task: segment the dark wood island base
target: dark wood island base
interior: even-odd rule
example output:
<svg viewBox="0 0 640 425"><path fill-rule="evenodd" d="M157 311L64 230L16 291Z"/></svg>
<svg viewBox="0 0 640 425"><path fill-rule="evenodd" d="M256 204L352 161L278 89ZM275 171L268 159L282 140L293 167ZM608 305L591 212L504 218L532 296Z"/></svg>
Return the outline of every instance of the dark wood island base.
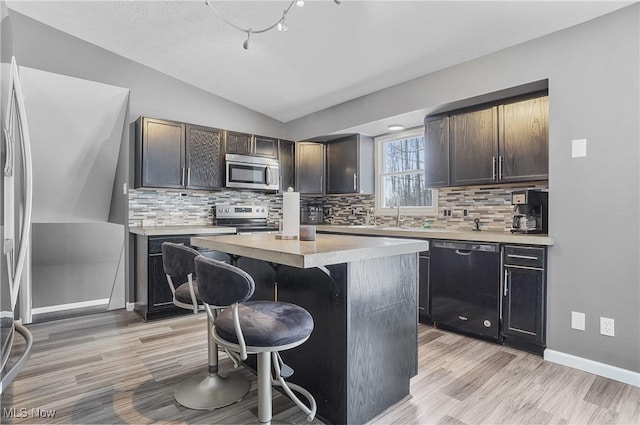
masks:
<svg viewBox="0 0 640 425"><path fill-rule="evenodd" d="M418 252L425 248L422 244L404 240L409 244L414 244L415 252L400 253L393 249L386 250L388 255L357 259L351 256L347 262L306 267L293 266L270 261L269 255L253 255L249 258L242 256L242 249L235 249L229 245L212 243L205 246L228 252L237 256L236 264L252 275L256 281L256 298L276 296L279 301L295 303L308 310L314 318L314 329L309 340L299 347L280 353L284 361L296 371L289 380L307 389L316 399L319 419L334 424L363 424L409 396L410 379L417 374L417 333L418 313L417 306ZM382 238L345 237L349 239L367 239L373 245ZM231 236L209 238L230 241ZM191 240L196 245L202 244L201 238ZM324 238L329 236L345 238L337 235L319 235ZM274 276L277 283L273 289ZM302 242L291 242L291 246Z"/></svg>

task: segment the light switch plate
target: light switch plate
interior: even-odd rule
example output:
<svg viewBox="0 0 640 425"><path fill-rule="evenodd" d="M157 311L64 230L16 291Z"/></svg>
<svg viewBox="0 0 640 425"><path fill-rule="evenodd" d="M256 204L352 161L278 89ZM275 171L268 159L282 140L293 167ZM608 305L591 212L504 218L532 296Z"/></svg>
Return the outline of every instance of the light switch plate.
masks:
<svg viewBox="0 0 640 425"><path fill-rule="evenodd" d="M582 157L586 157L587 155L587 139L575 139L577 140L572 140L572 157L575 158Z"/></svg>
<svg viewBox="0 0 640 425"><path fill-rule="evenodd" d="M585 331L585 315L584 313L572 311L571 314L571 328L576 330Z"/></svg>

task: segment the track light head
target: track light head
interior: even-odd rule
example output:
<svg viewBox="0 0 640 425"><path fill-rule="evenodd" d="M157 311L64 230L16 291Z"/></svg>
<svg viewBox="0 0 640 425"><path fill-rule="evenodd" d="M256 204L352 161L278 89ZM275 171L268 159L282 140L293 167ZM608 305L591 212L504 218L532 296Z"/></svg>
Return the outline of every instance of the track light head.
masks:
<svg viewBox="0 0 640 425"><path fill-rule="evenodd" d="M247 38L243 43L243 45L242 45L245 50L248 50L250 46L250 40L251 32L252 32L250 28L247 32Z"/></svg>
<svg viewBox="0 0 640 425"><path fill-rule="evenodd" d="M333 0L336 5L340 5L341 4L341 0Z"/></svg>

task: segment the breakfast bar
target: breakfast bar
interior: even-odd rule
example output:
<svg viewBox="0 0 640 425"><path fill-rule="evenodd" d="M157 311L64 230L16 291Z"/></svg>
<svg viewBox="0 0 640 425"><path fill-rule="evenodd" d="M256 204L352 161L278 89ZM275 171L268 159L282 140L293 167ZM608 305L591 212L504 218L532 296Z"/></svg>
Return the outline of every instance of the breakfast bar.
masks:
<svg viewBox="0 0 640 425"><path fill-rule="evenodd" d="M318 416L330 424L362 424L409 396L409 381L417 372L417 315L418 252L429 249L426 241L389 238L319 234L314 241L280 240L271 234L257 234L193 237L190 244L198 247L226 252L236 258L236 264L255 277L258 297L275 299L300 305L310 312L314 320L314 331L306 343L294 349L281 353L284 361L296 371L289 380L302 386L312 393L318 405Z"/></svg>

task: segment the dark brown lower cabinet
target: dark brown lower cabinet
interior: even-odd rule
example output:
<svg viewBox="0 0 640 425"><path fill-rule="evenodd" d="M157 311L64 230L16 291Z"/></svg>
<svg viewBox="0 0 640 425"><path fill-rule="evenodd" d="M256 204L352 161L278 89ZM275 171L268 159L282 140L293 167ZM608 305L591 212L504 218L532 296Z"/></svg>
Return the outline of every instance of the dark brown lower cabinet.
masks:
<svg viewBox="0 0 640 425"><path fill-rule="evenodd" d="M502 335L504 344L528 351L537 354L542 354L546 346L546 271L544 265L545 249L537 247L506 246L504 253L504 271L502 317Z"/></svg>
<svg viewBox="0 0 640 425"><path fill-rule="evenodd" d="M171 242L189 244L189 236L159 237L152 237L137 235L135 239L136 268L135 273L135 312L145 321L150 319L184 313L189 311L176 307L173 303L173 297L163 268L162 249L162 243L166 241ZM176 277L180 279L187 277Z"/></svg>
<svg viewBox="0 0 640 425"><path fill-rule="evenodd" d="M179 314L191 313L193 311L177 307L173 303L173 296L163 269L162 242L172 242L190 246L190 238L196 235L152 236L136 235L135 240L135 298L134 311L145 321L152 319L171 316ZM226 261L226 258L219 257L220 252L214 251L199 251L208 257ZM187 276L174 276L173 281L177 284L187 281Z"/></svg>

